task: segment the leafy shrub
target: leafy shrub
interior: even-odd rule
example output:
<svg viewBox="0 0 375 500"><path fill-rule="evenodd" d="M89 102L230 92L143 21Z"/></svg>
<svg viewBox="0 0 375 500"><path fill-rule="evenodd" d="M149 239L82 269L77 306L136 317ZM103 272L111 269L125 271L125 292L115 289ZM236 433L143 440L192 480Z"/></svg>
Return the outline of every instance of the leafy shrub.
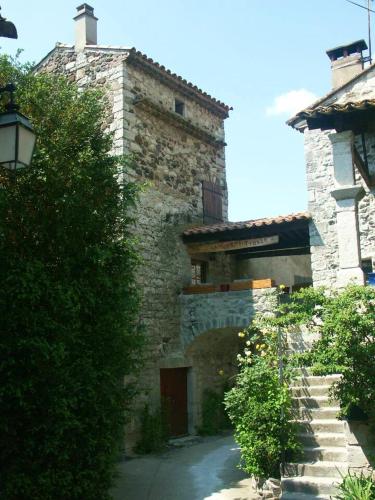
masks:
<svg viewBox="0 0 375 500"><path fill-rule="evenodd" d="M112 138L101 131L104 108L102 96L94 91L80 91L63 78L50 75L32 75L27 68L15 67L4 55L0 60L0 87L12 80L18 85L17 100L23 112L31 118L37 134L37 145L32 166L15 174L4 169L0 173L0 332L0 472L0 497L5 500L107 500L119 449L122 444L125 413L129 410L132 388L123 384L124 376L133 372L139 364L142 342L136 328L138 297L134 281L137 259L129 229L131 221L129 213L135 203L135 187L119 176L119 160L110 154Z"/></svg>
<svg viewBox="0 0 375 500"><path fill-rule="evenodd" d="M231 428L231 423L225 410L224 403L224 395L226 390L224 386L221 391L215 391L211 389L205 389L203 393L202 406L202 425L197 432L202 435L216 435L225 430Z"/></svg>
<svg viewBox="0 0 375 500"><path fill-rule="evenodd" d="M291 403L287 384L280 386L277 369L269 365L265 359L257 359L252 366L245 367L238 376L236 386L226 395L226 407L235 429L235 438L241 449L241 468L250 474L260 477L280 477L279 467L285 451L291 455L299 449L292 424L288 421L292 418L290 409Z"/></svg>
<svg viewBox="0 0 375 500"><path fill-rule="evenodd" d="M241 449L241 460L240 467L250 474L259 477L280 477L280 464L286 454L289 460L297 454L300 447L296 438L296 430L292 421L292 405L288 386L292 373L289 369L285 368L283 381L280 381L278 363L278 346L279 338L277 322L277 317L259 313L246 331L239 334L244 340L246 345L243 354L239 356L240 373L237 377L235 386L226 394L225 401L226 408L235 430L235 438Z"/></svg>
<svg viewBox="0 0 375 500"><path fill-rule="evenodd" d="M161 451L166 445L168 438L168 428L165 415L162 409L158 409L151 412L148 404L144 406L141 417L141 436L135 448L135 451L140 454L146 454Z"/></svg>
<svg viewBox="0 0 375 500"><path fill-rule="evenodd" d="M375 482L370 478L372 477L367 477L362 474L360 475L356 475L349 473L347 476L343 477L342 483L338 486L340 493L335 498L338 500L375 500Z"/></svg>

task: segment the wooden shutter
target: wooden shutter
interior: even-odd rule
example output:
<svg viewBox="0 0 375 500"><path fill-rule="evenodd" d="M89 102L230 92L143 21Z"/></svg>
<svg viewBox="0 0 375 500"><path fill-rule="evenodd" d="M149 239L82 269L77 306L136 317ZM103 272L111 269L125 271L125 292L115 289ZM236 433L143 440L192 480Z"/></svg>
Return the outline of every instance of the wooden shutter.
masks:
<svg viewBox="0 0 375 500"><path fill-rule="evenodd" d="M222 200L223 196L223 192L221 186L217 184L207 181L203 181L202 184L203 210L203 223L208 224L222 222L223 220L223 204Z"/></svg>

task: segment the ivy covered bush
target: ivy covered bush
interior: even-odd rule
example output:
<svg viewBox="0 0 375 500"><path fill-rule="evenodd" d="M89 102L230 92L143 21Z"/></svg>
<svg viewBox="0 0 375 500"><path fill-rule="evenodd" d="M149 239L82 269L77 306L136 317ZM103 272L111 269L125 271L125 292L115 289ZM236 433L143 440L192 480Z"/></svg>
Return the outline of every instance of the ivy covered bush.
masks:
<svg viewBox="0 0 375 500"><path fill-rule="evenodd" d="M0 452L0 497L5 500L103 500L109 498L108 490L112 482L115 463L122 443L124 420L134 389L124 385L124 376L133 373L139 364L142 341L137 329L138 295L133 281L138 259L128 227L132 221L129 215L135 203L135 186L122 180L119 159L111 155L112 138L103 132L104 100L96 91L80 91L65 79L51 75L33 75L28 67L18 65L3 56L0 60L0 86L13 81L18 87L16 98L24 114L30 117L37 135L37 144L32 167L16 173L0 170Z"/></svg>
<svg viewBox="0 0 375 500"><path fill-rule="evenodd" d="M235 430L235 438L241 449L241 460L240 467L251 475L259 477L280 477L280 464L286 456L290 461L298 452L300 447L296 438L296 431L292 420L292 405L288 385L293 372L285 365L283 376L280 380L278 355L279 347L279 330L277 315L264 313L256 316L249 328L239 334L243 339L245 344L243 353L238 356L240 371L234 387L226 395L225 402L227 411ZM277 313L277 305L274 312Z"/></svg>

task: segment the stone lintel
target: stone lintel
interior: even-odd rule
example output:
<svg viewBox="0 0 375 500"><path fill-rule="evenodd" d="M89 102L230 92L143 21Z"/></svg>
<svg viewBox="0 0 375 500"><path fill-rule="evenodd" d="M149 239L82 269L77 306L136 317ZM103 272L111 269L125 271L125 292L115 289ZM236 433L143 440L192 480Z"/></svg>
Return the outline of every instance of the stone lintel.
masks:
<svg viewBox="0 0 375 500"><path fill-rule="evenodd" d="M166 109L146 97L137 97L134 101L134 105L149 112L166 122L172 124L172 126L183 130L187 133L218 149L223 148L227 145L225 142L206 131L200 127L194 124L187 119L172 111Z"/></svg>
<svg viewBox="0 0 375 500"><path fill-rule="evenodd" d="M345 200L352 200L357 203L365 195L365 191L362 186L354 185L346 185L331 191L331 194L335 199L338 202Z"/></svg>

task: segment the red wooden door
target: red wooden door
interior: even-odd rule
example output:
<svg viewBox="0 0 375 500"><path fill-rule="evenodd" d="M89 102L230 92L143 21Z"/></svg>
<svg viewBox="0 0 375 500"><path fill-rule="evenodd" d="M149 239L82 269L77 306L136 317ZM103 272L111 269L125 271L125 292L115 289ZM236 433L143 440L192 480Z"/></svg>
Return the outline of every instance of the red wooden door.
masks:
<svg viewBox="0 0 375 500"><path fill-rule="evenodd" d="M187 368L176 368L172 369L160 369L160 385L162 406L166 417L170 437L185 435L188 434L188 422L187 399Z"/></svg>

